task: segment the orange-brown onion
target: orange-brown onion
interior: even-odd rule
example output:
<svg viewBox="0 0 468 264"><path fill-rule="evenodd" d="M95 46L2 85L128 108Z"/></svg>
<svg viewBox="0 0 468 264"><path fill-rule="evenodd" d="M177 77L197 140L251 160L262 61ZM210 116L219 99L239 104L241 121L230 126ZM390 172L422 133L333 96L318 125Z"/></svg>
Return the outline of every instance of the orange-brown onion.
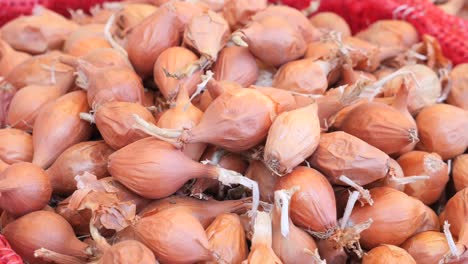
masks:
<svg viewBox="0 0 468 264"><path fill-rule="evenodd" d="M11 164L19 162L31 162L33 155L33 143L31 135L23 131L17 129L11 128L6 128L4 129L0 129L0 160L8 164Z"/></svg>
<svg viewBox="0 0 468 264"><path fill-rule="evenodd" d="M399 247L392 245L384 244L374 248L363 256L362 261L363 264L388 264L392 263L411 264L416 264L416 262L410 254L405 250Z"/></svg>
<svg viewBox="0 0 468 264"><path fill-rule="evenodd" d="M468 154L462 154L455 158L453 165L452 174L453 179L456 192L457 191L459 191L463 189L468 186Z"/></svg>
<svg viewBox="0 0 468 264"><path fill-rule="evenodd" d="M453 68L449 75L451 88L450 92L447 99L448 103L461 108L468 111L468 79L467 75L468 71L468 63L463 64L459 64Z"/></svg>
<svg viewBox="0 0 468 264"><path fill-rule="evenodd" d="M229 200L219 201L212 199L204 201L189 197L179 196L172 196L164 199L154 201L147 205L139 214L139 216L144 217L156 214L162 211L177 208L183 208L189 211L201 224L205 229L214 221L217 216L228 213L242 213L250 207L249 203L245 200Z"/></svg>
<svg viewBox="0 0 468 264"><path fill-rule="evenodd" d="M321 33L309 22L307 18L303 13L296 9L285 5L270 5L264 10L259 12L252 17L252 21L257 21L262 20L269 17L276 17L285 19L285 22L293 27L300 32L302 36L306 43L313 41L319 40Z"/></svg>
<svg viewBox="0 0 468 264"><path fill-rule="evenodd" d="M381 244L399 245L414 234L417 230L425 217L426 211L423 203L416 199L409 196L404 193L392 188L384 187L377 187L370 190L370 194L374 202L373 205L358 206L354 208L349 220L349 224L352 225L372 219L373 222L368 229L364 230L361 234L360 243L364 248L371 249Z"/></svg>
<svg viewBox="0 0 468 264"><path fill-rule="evenodd" d="M357 37L379 46L402 46L408 49L419 41L419 35L414 26L408 22L401 20L381 20L371 24L368 28L359 32L356 36Z"/></svg>
<svg viewBox="0 0 468 264"><path fill-rule="evenodd" d="M417 263L438 264L439 262L449 250L448 244L444 234L439 232L431 231L427 231L415 235L410 238L401 245L401 248L405 249L414 259Z"/></svg>
<svg viewBox="0 0 468 264"><path fill-rule="evenodd" d="M1 28L0 33L2 35L2 39L9 43L14 49L34 54L44 53L48 50L61 49L62 46L66 37L78 27L78 25L72 21L67 19L56 13L41 6L36 6L33 10L33 14L30 16L21 16L7 23Z"/></svg>
<svg viewBox="0 0 468 264"><path fill-rule="evenodd" d="M106 250L98 262L100 264L119 264L132 263L149 264L158 263L152 251L146 246L142 243L135 240L128 240L114 244L110 248Z"/></svg>
<svg viewBox="0 0 468 264"><path fill-rule="evenodd" d="M397 160L404 172L405 176L420 175L429 176L429 179L407 184L405 188L405 193L420 200L424 203L429 205L432 204L438 200L444 190L449 178L448 166L443 161L439 155L435 153L429 153L421 151L411 151L400 156Z"/></svg>
<svg viewBox="0 0 468 264"><path fill-rule="evenodd" d="M180 33L183 34L187 25L189 24L193 17L197 16L201 14L206 11L210 9L203 3L199 1L194 2L178 1L169 1L160 7L163 9L168 9L176 13L177 19L182 25L178 28Z"/></svg>
<svg viewBox="0 0 468 264"><path fill-rule="evenodd" d="M383 103L373 102L359 104L347 114L340 127L341 130L359 138L388 154L397 153L404 149L412 147L416 145L418 137L417 132L418 130L414 121L410 116L392 106L387 105Z"/></svg>
<svg viewBox="0 0 468 264"><path fill-rule="evenodd" d="M227 80L235 82L239 84L243 87L247 87L255 83L257 79L259 70L255 59L248 49L244 47L231 46L229 47L225 47L219 54L218 59L213 67L214 74L214 78L219 81Z"/></svg>
<svg viewBox="0 0 468 264"><path fill-rule="evenodd" d="M176 100L175 105L163 113L157 121L157 125L162 128L171 129L191 129L198 125L203 116L203 112L190 103L189 96L185 87L182 87L179 91ZM188 144L183 147L183 152L189 157L196 161L200 160L200 156L201 157L207 145L203 143L194 143L192 144Z"/></svg>
<svg viewBox="0 0 468 264"><path fill-rule="evenodd" d="M20 64L31 57L29 54L17 51L12 48L9 44L4 41L0 39L0 76L7 76L13 68Z"/></svg>
<svg viewBox="0 0 468 264"><path fill-rule="evenodd" d="M290 173L278 179L275 188L277 190L286 189L290 189L297 185L299 189L292 197L290 205L290 212L293 223L300 227L317 232L326 232L335 227L337 223L336 213L335 198L331 185L326 178L319 172L309 167L298 166Z"/></svg>
<svg viewBox="0 0 468 264"><path fill-rule="evenodd" d="M130 102L141 103L142 101L144 90L142 82L140 78L133 70L128 67L120 67L116 66L112 67L97 67L86 61L81 59L60 59L64 62L75 67L78 73L76 84L81 88L87 90L87 97L89 105L96 110L99 106L111 101Z"/></svg>
<svg viewBox="0 0 468 264"><path fill-rule="evenodd" d="M130 3L128 4L124 4L122 8L117 12L115 14L115 21L117 28L117 35L121 38L125 38L126 35L145 18L149 16L154 13L158 8L154 6L149 4L139 3Z"/></svg>
<svg viewBox="0 0 468 264"><path fill-rule="evenodd" d="M211 250L221 259L227 263L240 263L248 257L248 249L246 241L245 232L238 215L230 213L225 213L217 216L216 218L206 230L207 236ZM213 261L201 262L207 264L209 263L213 264L219 262Z"/></svg>
<svg viewBox="0 0 468 264"><path fill-rule="evenodd" d="M254 231L252 239L252 244L248 258L244 261L248 264L261 264L265 263L278 264L282 264L282 262L275 253L272 247L272 225L271 218L269 213L263 212L259 212L255 220Z"/></svg>
<svg viewBox="0 0 468 264"><path fill-rule="evenodd" d="M258 183L259 187L260 196L260 200L265 202L272 203L274 200L274 195L275 187L277 180L280 178L270 170L264 165L262 161L252 160L246 172L246 176Z"/></svg>
<svg viewBox="0 0 468 264"><path fill-rule="evenodd" d="M47 169L47 173L51 181L54 193L64 195L69 195L77 189L76 186L75 176L80 175L85 172L88 172L100 178L104 177L108 175L107 168L107 161L110 154L115 151L102 140L100 141L91 141L83 142L73 145L60 154L51 166Z"/></svg>
<svg viewBox="0 0 468 264"><path fill-rule="evenodd" d="M310 23L315 27L320 30L330 32L332 31L341 33L341 37L346 37L351 36L351 30L349 26L345 20L340 16L332 12L320 12L309 19Z"/></svg>
<svg viewBox="0 0 468 264"><path fill-rule="evenodd" d="M45 207L51 198L52 190L51 184L48 176L43 169L30 163L21 162L8 166L0 175L0 206L3 210L16 217L21 216L34 211L40 210Z"/></svg>
<svg viewBox="0 0 468 264"><path fill-rule="evenodd" d="M436 104L436 105L425 107L417 116L416 121L418 128L420 141L417 146L418 149L430 152L435 152L441 156L443 160L451 159L465 151L468 145L468 134L464 132L468 131L468 111L462 109L451 105L443 104Z"/></svg>
<svg viewBox="0 0 468 264"><path fill-rule="evenodd" d="M466 235L466 230L468 215L467 217L468 207L468 187L459 191L451 198L450 198L445 207L443 215L443 220L447 221L450 225L450 230L452 235L456 238L462 239L463 232Z"/></svg>
<svg viewBox="0 0 468 264"><path fill-rule="evenodd" d="M197 263L201 261L215 261L216 259L210 248L209 242L207 236L203 227L197 219L185 208L174 208L161 211L159 213L143 217L132 226L134 230L137 238L147 246L154 252L156 257L161 264L169 263L174 264L193 263Z"/></svg>
<svg viewBox="0 0 468 264"><path fill-rule="evenodd" d="M323 172L329 181L334 184L343 184L338 177L345 175L359 185L365 185L385 177L389 170L389 156L377 148L354 136L342 131L327 133L322 134L317 149L309 159L308 159L312 166Z"/></svg>
<svg viewBox="0 0 468 264"><path fill-rule="evenodd" d="M317 247L319 251L319 255L328 263L333 264L346 263L348 259L348 255L343 247L337 248L336 247L336 242L330 239L325 239L327 240L317 240Z"/></svg>
<svg viewBox="0 0 468 264"><path fill-rule="evenodd" d="M228 23L231 29L235 30L244 26L247 25L253 15L254 15L258 12L267 8L267 0L226 0L224 5L222 14Z"/></svg>
<svg viewBox="0 0 468 264"><path fill-rule="evenodd" d="M9 224L4 228L2 233L11 245L13 250L17 253L27 262L41 264L51 262L42 261L34 257L34 251L41 248L45 248L61 254L73 256L84 260L91 255L89 245L77 239L71 227L66 220L54 212L46 211L37 211L28 214L17 219Z"/></svg>
<svg viewBox="0 0 468 264"><path fill-rule="evenodd" d="M75 79L73 68L60 62L59 58L64 55L58 51L54 51L43 55L34 56L26 60L11 70L9 75L5 76L5 80L18 89L22 88L29 85L54 85L59 88L64 93L72 87Z"/></svg>
<svg viewBox="0 0 468 264"><path fill-rule="evenodd" d="M320 135L320 124L317 113L317 104L312 104L305 107L282 113L276 117L270 128L265 145L264 154L264 160L267 166L273 171L282 175L290 172L301 163L315 151L319 143Z"/></svg>
<svg viewBox="0 0 468 264"><path fill-rule="evenodd" d="M60 154L69 147L77 143L87 140L91 135L92 128L90 124L84 121L79 118L79 113L90 111L86 98L86 92L82 91L75 91L60 97L43 108L39 112L35 122L33 138L34 154L32 162L44 168L49 167Z"/></svg>
<svg viewBox="0 0 468 264"><path fill-rule="evenodd" d="M265 63L274 66L279 66L290 61L295 60L303 56L306 50L306 42L301 34L299 30L288 24L287 18L268 16L252 22L238 32L244 39L248 46L251 53Z"/></svg>
<svg viewBox="0 0 468 264"><path fill-rule="evenodd" d="M86 55L91 51L95 49L104 48L111 48L111 46L105 38L104 33L104 24L89 24L80 27L73 31L66 39L63 47L63 51L68 54L73 56L78 57Z"/></svg>
<svg viewBox="0 0 468 264"><path fill-rule="evenodd" d="M295 96L294 98L293 94L286 90L274 88L275 87L268 87L252 85L253 86L251 86L247 88L252 88L257 90L259 91L270 98L276 105L276 114L280 114L286 111L290 111L300 107L296 103Z"/></svg>
<svg viewBox="0 0 468 264"><path fill-rule="evenodd" d="M123 102L109 102L98 108L94 115L94 120L99 131L105 142L113 149L119 149L127 145L143 138L148 137L148 135L138 129L134 128L135 122L133 115L137 114L146 121L154 124L155 120L151 112L149 111L139 103Z"/></svg>
<svg viewBox="0 0 468 264"><path fill-rule="evenodd" d="M97 67L107 67L111 66L122 67L131 67L130 63L120 52L115 49L111 48L100 48L89 51L86 55L81 57L84 60L88 62Z"/></svg>
<svg viewBox="0 0 468 264"><path fill-rule="evenodd" d="M132 31L128 34L126 48L129 58L138 74L143 77L149 76L153 71L154 64L161 52L170 47L179 45L181 38L180 29L183 25L177 18L175 10L174 11L169 8L160 8L151 15L147 17L132 29Z"/></svg>
<svg viewBox="0 0 468 264"><path fill-rule="evenodd" d="M311 59L303 59L301 60L297 60L284 64L275 75L273 81L273 87L288 90L295 92L307 94L323 94L328 86L327 76L333 67L329 62L323 61L318 61Z"/></svg>
<svg viewBox="0 0 468 264"><path fill-rule="evenodd" d="M421 232L430 231L436 231L440 230L440 223L438 215L428 206L424 206L425 210L425 216L419 227L415 233L416 234Z"/></svg>
<svg viewBox="0 0 468 264"><path fill-rule="evenodd" d="M27 131L31 131L34 126L35 120L39 111L48 103L56 99L64 94L59 88L53 85L46 86L40 85L29 85L17 91L12 99L7 117L7 124L11 127Z"/></svg>
<svg viewBox="0 0 468 264"><path fill-rule="evenodd" d="M201 82L201 77L202 71L198 71L193 74L182 79L179 79L166 75L167 72L174 72L188 65L197 61L198 57L191 51L183 47L170 47L161 53L155 62L153 74L155 82L164 97L165 98L170 101L174 100L179 92L184 88L185 88L190 97L195 92L197 84Z"/></svg>

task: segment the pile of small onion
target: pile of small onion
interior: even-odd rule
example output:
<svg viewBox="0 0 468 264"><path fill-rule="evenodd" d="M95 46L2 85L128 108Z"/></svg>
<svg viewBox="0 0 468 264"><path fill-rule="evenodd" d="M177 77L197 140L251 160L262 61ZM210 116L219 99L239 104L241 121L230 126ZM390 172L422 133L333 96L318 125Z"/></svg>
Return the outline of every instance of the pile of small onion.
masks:
<svg viewBox="0 0 468 264"><path fill-rule="evenodd" d="M331 13L320 13L309 18L291 7L267 4L266 0L127 1L95 8L90 16L76 11L70 20L42 7L36 7L32 15L17 18L0 28L0 229L16 253L29 263L172 263L337 263L465 263L468 259L467 211L468 201L468 64L452 65L442 54L438 43L430 36L419 36L412 25L403 21L383 20L354 35L341 17Z"/></svg>

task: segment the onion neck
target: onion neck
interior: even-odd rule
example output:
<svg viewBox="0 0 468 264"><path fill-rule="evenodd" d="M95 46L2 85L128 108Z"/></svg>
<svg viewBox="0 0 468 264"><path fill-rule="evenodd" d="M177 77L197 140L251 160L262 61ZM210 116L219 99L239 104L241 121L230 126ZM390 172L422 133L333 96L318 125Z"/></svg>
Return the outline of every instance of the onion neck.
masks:
<svg viewBox="0 0 468 264"><path fill-rule="evenodd" d="M263 212L258 212L258 213L255 219L254 229L254 233L252 239L252 248L256 245L264 245L270 248L272 247L272 223L271 218L269 213Z"/></svg>
<svg viewBox="0 0 468 264"><path fill-rule="evenodd" d="M361 186L353 181L351 179L344 175L341 175L338 179L345 184L351 187L360 193L361 197L370 205L372 206L374 202L373 201L370 195L370 194L369 190L365 189Z"/></svg>
<svg viewBox="0 0 468 264"><path fill-rule="evenodd" d="M151 136L163 141L170 143L178 148L182 148L181 142L179 140L183 133L183 129L171 129L161 128L145 120L138 115L133 113L133 116L135 123L133 126L133 128L140 130Z"/></svg>
<svg viewBox="0 0 468 264"><path fill-rule="evenodd" d="M83 120L89 122L91 124L95 123L95 119L94 115L93 115L89 113L80 113L79 115L81 120Z"/></svg>

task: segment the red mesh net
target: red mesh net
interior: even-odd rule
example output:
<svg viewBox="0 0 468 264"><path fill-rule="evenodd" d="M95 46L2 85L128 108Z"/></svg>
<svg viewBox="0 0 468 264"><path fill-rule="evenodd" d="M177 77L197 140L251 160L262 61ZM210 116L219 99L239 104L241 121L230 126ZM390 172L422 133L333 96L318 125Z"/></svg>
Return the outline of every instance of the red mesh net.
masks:
<svg viewBox="0 0 468 264"><path fill-rule="evenodd" d="M4 237L5 236L0 235L0 264L23 264L21 257L14 252L7 241Z"/></svg>

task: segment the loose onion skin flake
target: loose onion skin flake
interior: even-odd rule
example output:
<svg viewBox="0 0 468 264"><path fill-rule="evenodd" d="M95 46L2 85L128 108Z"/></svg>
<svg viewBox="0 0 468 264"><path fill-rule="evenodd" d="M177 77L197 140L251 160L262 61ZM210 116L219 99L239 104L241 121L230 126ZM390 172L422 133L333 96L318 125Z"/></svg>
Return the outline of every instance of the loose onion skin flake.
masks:
<svg viewBox="0 0 468 264"><path fill-rule="evenodd" d="M391 263L412 264L416 264L416 262L413 258L408 252L403 249L396 246L383 244L383 245L376 247L363 256L362 263L365 264L382 264Z"/></svg>
<svg viewBox="0 0 468 264"><path fill-rule="evenodd" d="M426 107L418 114L416 121L418 128L420 141L416 148L429 152L434 152L440 155L443 160L451 159L458 155L462 154L466 149L468 145L468 134L465 132L468 131L468 111L462 109L451 105L443 104L437 104L432 106Z"/></svg>
<svg viewBox="0 0 468 264"><path fill-rule="evenodd" d="M229 47L226 47L220 52L217 60L213 67L214 75L214 79L221 81L225 80L235 82L239 84L243 87L248 87L256 82L258 75L259 70L254 56L250 52L248 48L242 47L233 46ZM233 2L238 2L236 1L230 1Z"/></svg>
<svg viewBox="0 0 468 264"><path fill-rule="evenodd" d="M449 77L451 88L450 92L446 101L450 104L461 108L468 111L468 80L467 76L468 70L468 63L463 63L465 64L460 64L453 68L449 75Z"/></svg>
<svg viewBox="0 0 468 264"><path fill-rule="evenodd" d="M0 158L4 163L11 164L19 162L31 162L33 155L33 143L32 136L25 132L18 129L10 128L6 128L4 129L0 129Z"/></svg>
<svg viewBox="0 0 468 264"><path fill-rule="evenodd" d="M69 147L75 144L86 140L90 137L92 128L90 124L84 121L79 118L79 113L90 111L86 98L86 93L82 91L75 91L60 97L43 108L39 112L34 125L33 143L34 147L34 154L32 162L44 168L49 167L58 156Z"/></svg>
<svg viewBox="0 0 468 264"><path fill-rule="evenodd" d="M446 252L450 250L446 239L443 233L432 231L428 231L417 234L410 238L401 245L401 248L405 249L414 259L417 263L438 264L443 257Z"/></svg>
<svg viewBox="0 0 468 264"><path fill-rule="evenodd" d="M463 189L468 186L468 154L462 154L464 155L459 155L455 160L453 164L453 169L452 171L453 179L456 191L459 191Z"/></svg>

